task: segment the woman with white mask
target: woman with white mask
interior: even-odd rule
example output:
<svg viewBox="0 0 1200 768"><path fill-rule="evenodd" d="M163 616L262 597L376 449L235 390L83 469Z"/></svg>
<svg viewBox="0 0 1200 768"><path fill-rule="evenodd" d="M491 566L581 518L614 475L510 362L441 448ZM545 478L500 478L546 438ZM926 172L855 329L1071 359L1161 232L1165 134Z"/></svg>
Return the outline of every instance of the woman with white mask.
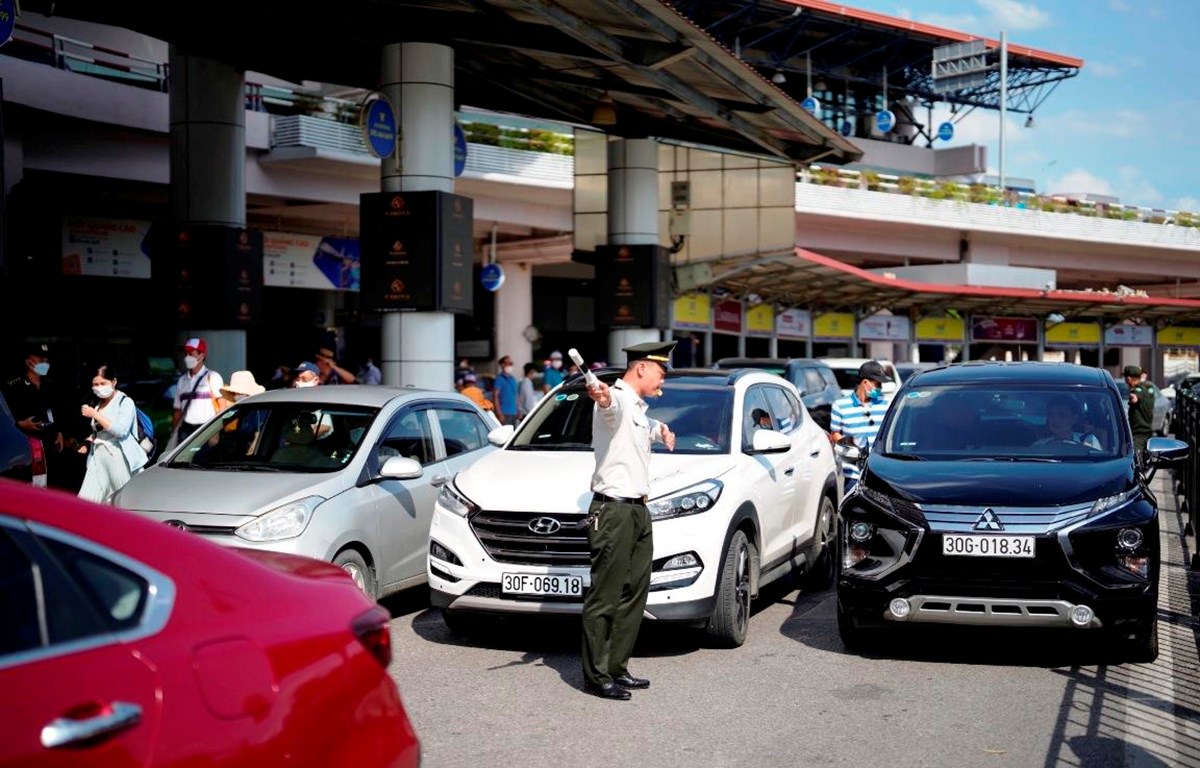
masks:
<svg viewBox="0 0 1200 768"><path fill-rule="evenodd" d="M138 441L135 428L136 408L132 399L117 390L117 377L109 372L109 365L100 365L92 380L93 401L82 406L81 415L91 421L92 433L79 450L87 455L86 471L78 497L104 504L112 493L124 486L133 474L147 464L147 455Z"/></svg>

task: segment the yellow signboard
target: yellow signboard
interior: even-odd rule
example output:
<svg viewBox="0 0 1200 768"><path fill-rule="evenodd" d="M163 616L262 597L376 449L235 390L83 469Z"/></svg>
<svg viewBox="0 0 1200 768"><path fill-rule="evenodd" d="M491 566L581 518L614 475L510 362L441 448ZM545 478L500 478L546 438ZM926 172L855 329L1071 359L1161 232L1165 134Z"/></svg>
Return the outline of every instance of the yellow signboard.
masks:
<svg viewBox="0 0 1200 768"><path fill-rule="evenodd" d="M1168 326L1159 330L1157 334L1158 344L1164 346L1200 346L1200 328L1176 326Z"/></svg>
<svg viewBox="0 0 1200 768"><path fill-rule="evenodd" d="M1050 345L1100 345L1101 331L1099 323L1077 322L1063 322L1047 327L1045 331L1045 344Z"/></svg>
<svg viewBox="0 0 1200 768"><path fill-rule="evenodd" d="M673 326L679 328L709 329L710 325L711 311L709 294L686 294L675 299L673 307Z"/></svg>
<svg viewBox="0 0 1200 768"><path fill-rule="evenodd" d="M961 318L945 317L926 317L917 322L915 332L915 341L920 342L962 342L964 338L964 322Z"/></svg>
<svg viewBox="0 0 1200 768"><path fill-rule="evenodd" d="M747 333L770 335L774 332L774 313L773 306L769 304L762 304L748 308L745 313L746 329Z"/></svg>
<svg viewBox="0 0 1200 768"><path fill-rule="evenodd" d="M819 339L853 340L855 326L855 316L850 313L825 313L816 317L813 322L813 337Z"/></svg>

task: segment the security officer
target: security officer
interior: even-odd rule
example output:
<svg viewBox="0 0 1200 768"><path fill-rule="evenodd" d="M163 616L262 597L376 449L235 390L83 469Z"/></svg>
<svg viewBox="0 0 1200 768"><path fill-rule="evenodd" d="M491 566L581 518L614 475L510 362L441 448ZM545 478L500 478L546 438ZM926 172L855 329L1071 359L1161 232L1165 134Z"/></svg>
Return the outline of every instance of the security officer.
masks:
<svg viewBox="0 0 1200 768"><path fill-rule="evenodd" d="M46 378L50 369L50 353L47 345L42 342L27 345L24 362L25 368L22 374L5 382L4 395L18 427L33 444L39 444L41 454L49 466L51 454L57 457L61 454L64 439L61 431L55 423L50 387ZM46 472L47 478L52 474L48 465ZM43 480L35 479L35 484L41 484Z"/></svg>
<svg viewBox="0 0 1200 768"><path fill-rule="evenodd" d="M1140 458L1144 454L1148 440L1153 434L1153 424L1155 393L1153 385L1141 380L1142 370L1138 365L1128 365L1123 370L1123 376L1129 388L1128 405L1128 418L1137 454Z"/></svg>
<svg viewBox="0 0 1200 768"><path fill-rule="evenodd" d="M646 504L652 441L660 441L673 451L676 438L665 423L648 418L645 397L660 395L674 342L646 342L626 348L627 370L612 387L597 381L588 390L595 403L593 414L593 445L596 463L591 485L593 495L587 519L592 583L584 599L582 661L586 692L606 699L629 700L629 689L649 688L649 680L632 676L626 669L639 629L648 592L653 549L651 520Z"/></svg>

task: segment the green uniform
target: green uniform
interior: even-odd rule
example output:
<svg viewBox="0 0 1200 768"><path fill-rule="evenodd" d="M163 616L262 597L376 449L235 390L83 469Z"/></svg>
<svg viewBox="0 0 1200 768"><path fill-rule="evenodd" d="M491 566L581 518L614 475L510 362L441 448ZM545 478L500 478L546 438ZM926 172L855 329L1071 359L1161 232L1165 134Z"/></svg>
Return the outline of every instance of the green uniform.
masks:
<svg viewBox="0 0 1200 768"><path fill-rule="evenodd" d="M1145 451L1147 441L1153 434L1153 425L1155 394L1155 388L1147 382L1143 382L1131 388L1130 395L1137 395L1137 403L1130 402L1128 406L1128 418L1136 450L1140 453Z"/></svg>

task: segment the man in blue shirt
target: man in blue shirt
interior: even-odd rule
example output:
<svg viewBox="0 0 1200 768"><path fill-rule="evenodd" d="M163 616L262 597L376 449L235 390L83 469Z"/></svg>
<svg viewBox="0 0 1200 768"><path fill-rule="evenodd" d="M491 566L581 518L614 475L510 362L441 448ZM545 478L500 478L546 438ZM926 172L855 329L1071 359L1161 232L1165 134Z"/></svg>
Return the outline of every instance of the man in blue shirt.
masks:
<svg viewBox="0 0 1200 768"><path fill-rule="evenodd" d="M554 350L549 357L550 363L544 370L543 387L543 392L548 392L563 381L565 377L565 373L563 369L563 356L560 351Z"/></svg>
<svg viewBox="0 0 1200 768"><path fill-rule="evenodd" d="M513 364L511 357L506 355L499 360L500 372L496 377L493 386L493 400L495 407L495 413L502 424L516 424L518 411L518 382L512 374Z"/></svg>
<svg viewBox="0 0 1200 768"><path fill-rule="evenodd" d="M832 407L830 427L830 440L836 442L847 436L862 450L870 450L873 446L880 426L890 404L890 398L885 398L882 387L884 383L890 380L881 364L872 360L862 364L857 372L858 384L850 394L835 401ZM845 478L845 492L849 492L859 480L861 472L857 463L843 461L842 465Z"/></svg>

